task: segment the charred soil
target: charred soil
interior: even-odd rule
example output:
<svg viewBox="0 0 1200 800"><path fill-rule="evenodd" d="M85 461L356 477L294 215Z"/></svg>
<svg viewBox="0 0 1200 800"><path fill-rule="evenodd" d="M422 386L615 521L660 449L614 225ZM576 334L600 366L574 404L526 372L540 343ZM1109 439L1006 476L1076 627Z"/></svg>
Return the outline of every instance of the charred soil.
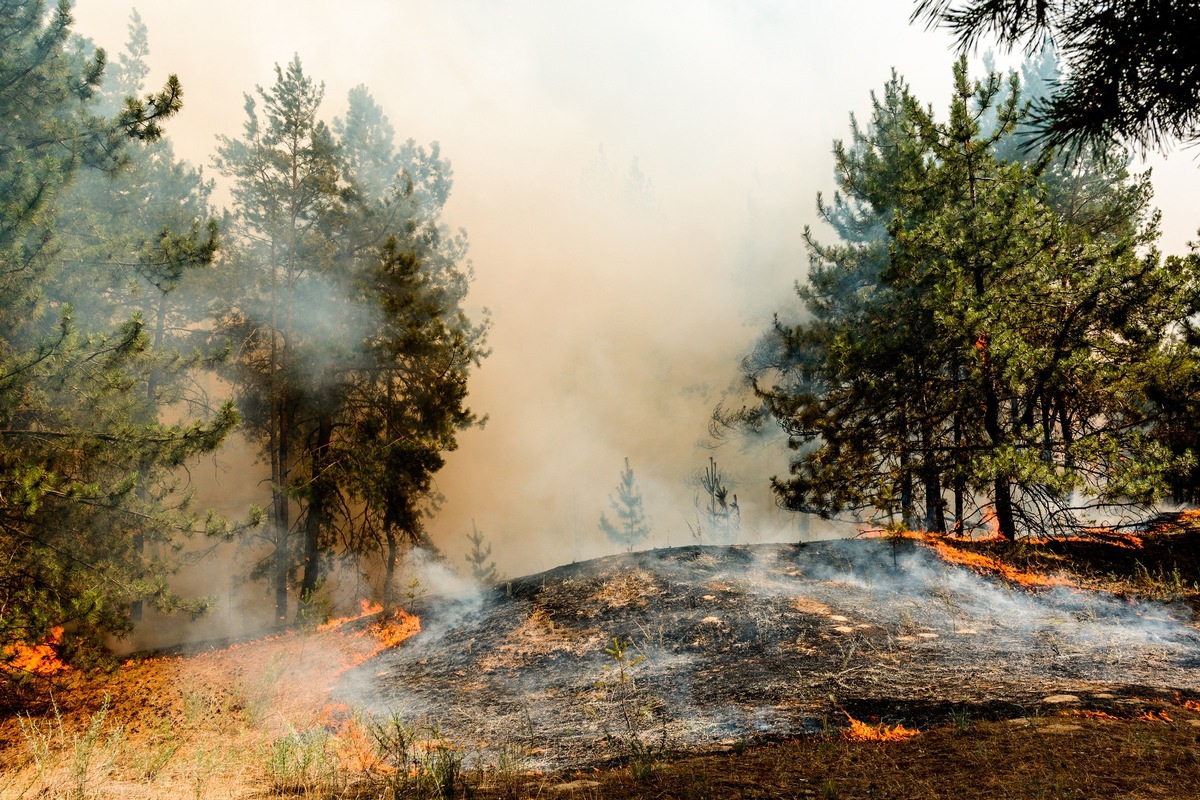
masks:
<svg viewBox="0 0 1200 800"><path fill-rule="evenodd" d="M918 541L853 540L795 545L680 548L623 555L563 567L501 586L472 605L442 605L422 613L423 631L408 646L390 651L343 680L338 690L347 701L430 719L477 742L519 742L545 770L585 767L654 747L689 752L814 733L845 723L845 714L923 727L962 713L986 720L1027 716L1056 694L1107 700L1200 690L1200 637L1187 604L1140 601L1063 584L1032 589L947 561Z"/></svg>
<svg viewBox="0 0 1200 800"><path fill-rule="evenodd" d="M945 544L898 538L783 545L681 548L621 555L562 567L467 597L426 599L415 620L371 624L374 616L247 643L128 660L112 673L59 675L26 685L24 708L0 721L0 797L47 796L225 797L230 796L386 796L376 778L394 768L379 761L362 720L404 720L458 760L459 781L480 796L690 797L1200 797L1200 634L1192 614L1197 588L1187 569L1197 533L1177 523L1134 539L1004 544ZM280 742L292 748L319 738L324 775L280 781Z"/></svg>

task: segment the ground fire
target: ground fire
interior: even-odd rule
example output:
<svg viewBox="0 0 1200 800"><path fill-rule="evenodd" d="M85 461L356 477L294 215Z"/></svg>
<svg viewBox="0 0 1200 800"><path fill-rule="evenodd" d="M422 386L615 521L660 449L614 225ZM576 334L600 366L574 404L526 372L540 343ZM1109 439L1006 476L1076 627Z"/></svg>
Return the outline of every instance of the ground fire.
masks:
<svg viewBox="0 0 1200 800"><path fill-rule="evenodd" d="M60 626L55 626L43 642L32 646L19 643L0 652L0 673L4 673L15 679L25 675L44 678L62 673L69 669L68 665L61 659L58 648L62 640L64 629Z"/></svg>
<svg viewBox="0 0 1200 800"><path fill-rule="evenodd" d="M158 719L182 720L180 729L217 737L239 752L272 751L277 762L265 779L275 792L310 791L313 774L296 774L297 764L329 763L363 785L437 785L439 770L470 757L491 766L516 756L525 774L640 763L658 752L713 753L782 737L834 737L848 745L898 746L933 735L952 718L1022 720L1035 713L1044 732L1074 732L1089 724L1173 726L1200 715L1200 636L1186 607L1130 602L1062 578L1030 580L1031 571L927 536L788 545L693 547L634 553L562 567L478 594L424 599L417 614L370 605L307 631L296 630L238 643L130 658L112 675L54 674L56 697L92 698L73 708L47 709L65 728L87 729L101 712L121 727L127 747L167 748ZM10 722L4 738L18 754L22 735ZM50 731L31 717L26 731Z"/></svg>
<svg viewBox="0 0 1200 800"><path fill-rule="evenodd" d="M744 738L823 730L833 718L854 738L903 739L921 728L921 723L955 703L992 715L1064 694L1086 698L1112 694L1113 686L1138 685L1200 690L1194 666L1200 658L1200 639L1187 608L1139 605L1085 588L1064 576L1037 574L926 536L891 541L878 539L750 547L695 547L633 554L568 566L512 583L475 602L428 609L419 635L345 676L338 699L364 701L373 709L399 709L406 718L435 718L472 741L516 741L541 755L539 766L550 769L590 763L597 758L597 742L621 741L612 728L629 717L595 686L618 667L627 666L633 688L627 701L639 709L634 730L622 730L623 740L653 741L659 736L683 746L705 748ZM638 662L610 663L613 638L633 642ZM609 745L609 758L620 758L620 746ZM897 720L881 727L861 720Z"/></svg>
<svg viewBox="0 0 1200 800"><path fill-rule="evenodd" d="M849 727L845 730L843 735L848 739L854 741L863 741L886 742L906 741L919 735L919 731L907 728L901 724L888 726L881 723L869 724L858 720L846 713L846 717L849 722Z"/></svg>

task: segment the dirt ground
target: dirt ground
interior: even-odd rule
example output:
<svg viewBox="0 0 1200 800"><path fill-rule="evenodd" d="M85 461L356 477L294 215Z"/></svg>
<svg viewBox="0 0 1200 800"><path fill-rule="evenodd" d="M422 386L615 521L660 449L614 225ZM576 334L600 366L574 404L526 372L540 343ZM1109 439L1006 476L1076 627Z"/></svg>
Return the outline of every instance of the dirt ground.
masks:
<svg viewBox="0 0 1200 800"><path fill-rule="evenodd" d="M1187 519L1135 539L949 544L897 540L654 551L571 565L453 601L426 601L419 617L380 621L371 612L310 631L127 659L112 673L55 675L24 686L21 706L0 717L0 797L402 797L370 720L406 720L421 764L433 753L445 755L459 772L451 792L488 797L1200 797L1200 635L1193 612L1200 594L1200 535Z"/></svg>

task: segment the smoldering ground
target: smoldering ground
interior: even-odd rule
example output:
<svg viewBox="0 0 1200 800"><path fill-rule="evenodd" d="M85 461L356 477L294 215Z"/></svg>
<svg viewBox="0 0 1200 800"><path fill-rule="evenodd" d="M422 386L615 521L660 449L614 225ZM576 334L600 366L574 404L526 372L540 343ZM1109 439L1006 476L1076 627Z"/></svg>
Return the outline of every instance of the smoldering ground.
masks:
<svg viewBox="0 0 1200 800"><path fill-rule="evenodd" d="M1188 608L1139 603L1081 590L1029 591L944 562L912 541L844 540L808 544L680 548L608 557L517 580L491 591L477 612L433 602L422 617L423 632L343 679L338 691L343 700L384 716L391 713L434 727L452 742L517 742L530 754L531 768L580 766L629 755L630 742L683 750L763 736L789 736L820 729L843 709L871 708L917 726L944 721L952 709L985 718L1034 714L1045 697L1066 692L1079 698L1135 698L1166 690L1199 691L1200 638Z"/></svg>

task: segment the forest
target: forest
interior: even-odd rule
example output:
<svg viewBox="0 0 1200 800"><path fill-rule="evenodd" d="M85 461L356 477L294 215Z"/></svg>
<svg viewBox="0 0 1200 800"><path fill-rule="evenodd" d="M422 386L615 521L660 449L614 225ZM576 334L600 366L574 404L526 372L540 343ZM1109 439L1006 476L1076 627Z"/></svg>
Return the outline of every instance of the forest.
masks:
<svg viewBox="0 0 1200 800"><path fill-rule="evenodd" d="M817 6L773 2L433 3L163 3L129 13L122 46L100 46L114 4L0 0L0 800L253 797L268 800L516 800L520 798L1195 798L1200 774L1200 246L1183 242L1169 214L1195 215L1168 178L1195 177L1194 159L1157 173L1167 154L1200 141L1200 4L1168 1L922 0Z"/></svg>
<svg viewBox="0 0 1200 800"><path fill-rule="evenodd" d="M199 614L204 602L181 598L169 586L189 539L250 541L250 576L270 585L279 624L302 619L316 598L324 566L335 558L375 558L382 566L381 602L391 606L391 576L402 548L423 540L422 519L432 496L431 479L460 432L478 421L466 402L468 376L486 355L487 319L470 319L462 307L471 279L464 240L441 223L440 212L452 185L452 169L436 149L400 140L365 86L350 92L343 115L327 122L318 115L323 90L297 59L276 70L274 83L247 96L244 130L218 142L216 168L233 183L232 206L219 212L210 203L213 181L176 157L163 131L181 108L182 89L174 76L158 91L145 86L147 31L135 14L126 47L114 60L72 33L70 7L14 0L0 8L3 41L2 256L2 435L0 483L5 561L0 573L0 642L38 642L68 627L67 652L84 661L103 650L105 636L130 630L145 608ZM195 506L183 468L198 456L214 452L235 429L250 440L269 475L267 500L235 520Z"/></svg>
<svg viewBox="0 0 1200 800"><path fill-rule="evenodd" d="M104 656L109 637L129 633L146 611L201 615L212 601L181 596L171 586L177 570L223 542L239 542L246 579L263 585L280 627L328 617L325 581L340 566L368 575L366 591L387 610L397 605L396 568L410 547L431 545L425 526L441 500L435 477L462 435L486 418L468 402L468 381L489 354L490 318L468 302L473 276L466 235L442 218L455 174L439 147L400 137L366 85L353 87L333 117L323 117L324 85L295 56L245 97L243 127L218 138L211 162L228 190L228 206L214 205L214 180L174 153L169 132L186 121L184 88L173 75L160 87L147 85L149 33L135 11L124 48L113 57L74 30L70 4L2 0L0 72L0 293L0 647L54 641L79 664ZM880 528L972 537L988 530L1005 540L1142 524L1163 503L1190 503L1200 494L1195 420L1200 393L1196 253L1162 254L1149 174L1131 171L1133 150L1194 138L1195 103L1153 94L1171 81L1080 118L1071 102L1104 77L1105 54L1088 50L1105 20L1041 10L1028 19L1005 4L917 3L912 19L951 28L967 48L985 33L1026 49L1025 64L1009 73L956 61L948 107L915 96L899 70L871 99L871 115L834 144L834 195L816 198L820 227L803 229L809 263L797 291L741 362L739 380L712 416L717 438L753 438L781 429L791 450L790 473L770 482L780 508ZM236 436L249 442L262 474L262 501L233 516L197 504L186 468ZM735 484L711 459L691 477L696 499L688 527L696 541L733 542L743 524ZM597 531L630 551L652 531L629 458ZM472 529L475 575L497 580L484 534Z"/></svg>

